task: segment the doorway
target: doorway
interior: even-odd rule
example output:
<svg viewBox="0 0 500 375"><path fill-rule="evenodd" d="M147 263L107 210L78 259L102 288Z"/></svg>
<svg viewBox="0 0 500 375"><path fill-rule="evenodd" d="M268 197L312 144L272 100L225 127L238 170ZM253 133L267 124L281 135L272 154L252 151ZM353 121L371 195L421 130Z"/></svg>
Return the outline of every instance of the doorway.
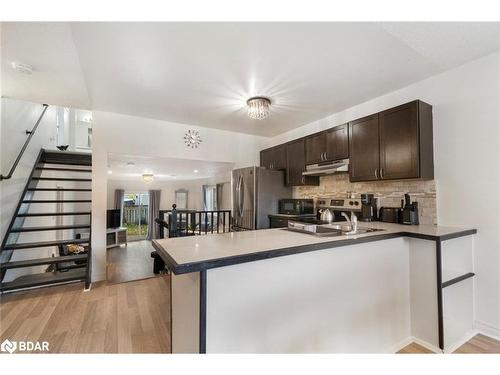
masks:
<svg viewBox="0 0 500 375"><path fill-rule="evenodd" d="M131 192L125 192L124 197L122 218L123 226L127 228L127 237L129 241L143 240L146 239L148 233L149 203L149 193Z"/></svg>

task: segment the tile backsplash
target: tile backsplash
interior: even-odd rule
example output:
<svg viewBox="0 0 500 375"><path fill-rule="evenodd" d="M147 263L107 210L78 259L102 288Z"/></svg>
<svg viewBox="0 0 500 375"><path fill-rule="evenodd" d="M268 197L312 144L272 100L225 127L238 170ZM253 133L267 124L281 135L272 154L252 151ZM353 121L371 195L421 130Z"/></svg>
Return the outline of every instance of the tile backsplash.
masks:
<svg viewBox="0 0 500 375"><path fill-rule="evenodd" d="M320 177L320 186L314 186L294 187L293 192L294 198L316 198L320 197L331 198L345 198L348 192L352 192L357 199L363 193L372 193L378 200L378 206L395 207L400 207L403 198L405 193L409 193L412 201L417 201L419 206L419 218L420 224L437 224L436 197L436 186L434 180L424 180L381 181L367 182L349 182L349 175L345 173Z"/></svg>

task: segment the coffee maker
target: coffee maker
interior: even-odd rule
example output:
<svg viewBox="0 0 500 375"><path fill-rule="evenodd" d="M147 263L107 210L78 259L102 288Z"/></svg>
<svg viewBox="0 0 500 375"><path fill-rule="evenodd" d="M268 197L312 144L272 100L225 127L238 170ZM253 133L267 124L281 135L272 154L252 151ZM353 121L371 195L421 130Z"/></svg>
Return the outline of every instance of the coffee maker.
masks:
<svg viewBox="0 0 500 375"><path fill-rule="evenodd" d="M378 220L377 200L373 194L361 194L361 216L360 220L368 222L370 221L374 221Z"/></svg>

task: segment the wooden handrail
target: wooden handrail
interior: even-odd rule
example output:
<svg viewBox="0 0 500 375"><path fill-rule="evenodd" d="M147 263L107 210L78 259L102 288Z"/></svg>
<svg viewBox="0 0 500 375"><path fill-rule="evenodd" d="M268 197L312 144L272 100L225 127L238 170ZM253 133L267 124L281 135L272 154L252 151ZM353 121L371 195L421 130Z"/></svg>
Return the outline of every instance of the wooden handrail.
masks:
<svg viewBox="0 0 500 375"><path fill-rule="evenodd" d="M0 174L0 181L3 180L10 179L26 149L37 128L43 117L48 107L48 104L43 104L43 110L31 131L27 130L26 129L26 133L28 136L16 159L13 164L8 174L4 176L3 174Z"/></svg>

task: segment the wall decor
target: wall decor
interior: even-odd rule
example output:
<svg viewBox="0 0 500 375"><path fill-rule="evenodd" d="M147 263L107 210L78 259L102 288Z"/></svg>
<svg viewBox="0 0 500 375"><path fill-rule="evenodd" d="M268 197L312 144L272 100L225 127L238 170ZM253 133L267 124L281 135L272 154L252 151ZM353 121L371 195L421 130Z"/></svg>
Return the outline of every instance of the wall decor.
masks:
<svg viewBox="0 0 500 375"><path fill-rule="evenodd" d="M185 133L184 138L184 140L186 144L187 147L194 148L198 148L199 144L203 141L202 140L197 130L189 130Z"/></svg>

